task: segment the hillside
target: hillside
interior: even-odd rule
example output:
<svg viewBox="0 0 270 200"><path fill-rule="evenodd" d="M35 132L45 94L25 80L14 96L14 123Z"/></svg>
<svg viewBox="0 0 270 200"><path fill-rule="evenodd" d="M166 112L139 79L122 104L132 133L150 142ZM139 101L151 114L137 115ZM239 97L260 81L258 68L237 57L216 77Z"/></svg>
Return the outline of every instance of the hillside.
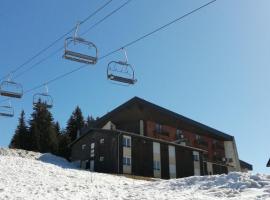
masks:
<svg viewBox="0 0 270 200"><path fill-rule="evenodd" d="M136 199L186 199L191 200L195 199L200 200L205 199L209 200L214 199L245 199L249 200L254 199L270 199L270 176L258 174L254 175L243 173L231 173L227 175L220 175L200 177L193 177L171 180L156 180L152 181L138 180L131 179L120 176L97 173L93 173L77 169L75 166L67 162L63 159L49 154L43 154L18 150L12 150L0 148L0 199L10 200L11 199L68 199L72 200L77 199Z"/></svg>

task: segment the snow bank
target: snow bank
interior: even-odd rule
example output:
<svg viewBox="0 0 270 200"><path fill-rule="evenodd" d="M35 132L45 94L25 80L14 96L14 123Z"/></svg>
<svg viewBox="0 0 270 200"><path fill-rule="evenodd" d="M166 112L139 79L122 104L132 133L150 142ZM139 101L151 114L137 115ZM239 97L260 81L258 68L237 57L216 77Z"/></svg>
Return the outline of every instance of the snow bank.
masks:
<svg viewBox="0 0 270 200"><path fill-rule="evenodd" d="M77 169L78 167L73 164L69 162L65 159L51 154L49 153L45 153L47 154L43 154L37 159L43 162L53 164L63 168Z"/></svg>
<svg viewBox="0 0 270 200"><path fill-rule="evenodd" d="M29 151L18 149L13 149L1 148L0 146L0 156L13 156L25 158L32 159L38 159L42 154L37 152Z"/></svg>
<svg viewBox="0 0 270 200"><path fill-rule="evenodd" d="M50 154L39 154L39 153L2 149L0 149L0 200L17 199L25 199L29 200L34 199L48 200L53 199L70 199L75 200L86 199L84 200L105 199L111 200L118 199L139 199L145 200L150 199L164 200L171 199L183 200L181 199L194 200L230 199L235 200L241 199L246 200L259 200L270 199L270 176L261 174L253 175L249 173L238 173L236 172L225 175L205 176L203 177L197 176L179 179L150 181L129 179L121 176L90 172L77 169L65 160Z"/></svg>
<svg viewBox="0 0 270 200"><path fill-rule="evenodd" d="M69 162L65 159L61 157L56 156L50 153L46 153L42 154L43 153L29 151L18 149L13 149L1 148L0 146L0 156L8 156L19 157L29 159L39 160L43 162L53 164L60 167L65 168L77 169L79 167Z"/></svg>

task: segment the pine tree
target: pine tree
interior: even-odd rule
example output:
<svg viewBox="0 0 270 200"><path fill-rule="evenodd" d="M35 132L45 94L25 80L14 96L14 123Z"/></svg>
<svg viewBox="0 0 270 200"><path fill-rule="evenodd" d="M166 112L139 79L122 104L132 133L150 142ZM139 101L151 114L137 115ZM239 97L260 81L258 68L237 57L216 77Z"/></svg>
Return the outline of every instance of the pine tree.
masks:
<svg viewBox="0 0 270 200"><path fill-rule="evenodd" d="M58 134L58 140L59 144L58 147L58 151L57 155L61 156L67 159L69 159L70 153L70 149L68 145L71 143L71 140L68 134L62 132L59 136Z"/></svg>
<svg viewBox="0 0 270 200"><path fill-rule="evenodd" d="M10 148L14 148L21 149L29 150L30 146L29 145L29 135L28 128L25 121L25 113L22 109L22 111L19 118L19 123L16 129L15 134L14 134L9 146Z"/></svg>
<svg viewBox="0 0 270 200"><path fill-rule="evenodd" d="M47 108L47 106L39 101L38 103L34 105L33 110L34 108L34 111L31 116L33 117L30 121L30 127L29 129L31 141L32 141L31 150L35 151L56 153L58 149L58 143L57 134L55 128L55 124L54 124L52 115Z"/></svg>
<svg viewBox="0 0 270 200"><path fill-rule="evenodd" d="M81 110L78 105L73 112L67 123L66 133L67 133L71 140L72 143L77 137L77 133L84 127L84 118Z"/></svg>
<svg viewBox="0 0 270 200"><path fill-rule="evenodd" d="M86 127L92 128L93 126L94 128L94 124L96 120L91 116L93 115L89 116L89 114L86 120Z"/></svg>
<svg viewBox="0 0 270 200"><path fill-rule="evenodd" d="M57 120L54 124L54 126L57 136L60 135L61 135L62 131L61 130L60 125L58 121Z"/></svg>

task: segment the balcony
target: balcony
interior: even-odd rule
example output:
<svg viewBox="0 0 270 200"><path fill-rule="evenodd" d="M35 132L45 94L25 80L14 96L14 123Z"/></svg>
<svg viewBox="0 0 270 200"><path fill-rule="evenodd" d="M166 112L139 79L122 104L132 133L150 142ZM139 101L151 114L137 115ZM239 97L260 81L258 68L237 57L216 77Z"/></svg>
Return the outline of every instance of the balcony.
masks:
<svg viewBox="0 0 270 200"><path fill-rule="evenodd" d="M213 155L213 160L214 162L218 162L224 164L228 161L227 160L226 158L219 155L215 155L214 157Z"/></svg>
<svg viewBox="0 0 270 200"><path fill-rule="evenodd" d="M224 150L224 145L220 143L214 143L213 145L213 149L222 150Z"/></svg>
<svg viewBox="0 0 270 200"><path fill-rule="evenodd" d="M206 140L202 139L197 139L195 140L195 144L196 144L200 146L208 147L208 142Z"/></svg>
<svg viewBox="0 0 270 200"><path fill-rule="evenodd" d="M169 136L169 132L162 130L155 130L153 131L154 135L160 135Z"/></svg>

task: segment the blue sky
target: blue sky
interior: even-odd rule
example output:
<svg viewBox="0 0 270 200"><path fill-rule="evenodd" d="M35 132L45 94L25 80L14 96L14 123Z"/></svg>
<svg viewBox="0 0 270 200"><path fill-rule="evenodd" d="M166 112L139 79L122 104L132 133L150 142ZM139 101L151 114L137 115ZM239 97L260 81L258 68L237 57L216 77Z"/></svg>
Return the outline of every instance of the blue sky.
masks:
<svg viewBox="0 0 270 200"><path fill-rule="evenodd" d="M64 127L68 118L77 104L81 107L85 115L101 116L134 96L138 96L222 131L235 136L237 143L240 158L253 164L255 172L270 173L265 166L269 157L270 123L270 90L269 45L270 41L269 14L270 1L266 0L255 1L251 0L218 0L216 3L154 35L127 48L129 60L135 67L138 83L131 87L122 87L109 83L106 79L106 66L109 61L121 58L121 51L101 61L97 65L87 67L61 80L49 85L49 92L54 98L55 103L52 112L56 120ZM94 0L90 1L52 0L43 1L27 0L23 1L7 0L2 0L0 10L0 22L1 26L0 37L0 51L1 55L0 66L1 77L56 39L100 6L106 2ZM168 1L154 0L133 0L130 4L88 33L84 37L97 45L101 56L166 23L207 2L206 0L172 0ZM80 66L80 64L64 60L61 52L47 61L16 80L22 84L26 90ZM12 100L17 115L13 119L0 118L0 146L8 146L17 124L17 119L21 109L25 110L28 118L32 111L32 94L28 93L22 100ZM99 14L79 28L82 32L115 8L122 4L125 0L115 0ZM33 64L64 44L62 40L51 49L33 62ZM42 92L42 88L34 92Z"/></svg>

